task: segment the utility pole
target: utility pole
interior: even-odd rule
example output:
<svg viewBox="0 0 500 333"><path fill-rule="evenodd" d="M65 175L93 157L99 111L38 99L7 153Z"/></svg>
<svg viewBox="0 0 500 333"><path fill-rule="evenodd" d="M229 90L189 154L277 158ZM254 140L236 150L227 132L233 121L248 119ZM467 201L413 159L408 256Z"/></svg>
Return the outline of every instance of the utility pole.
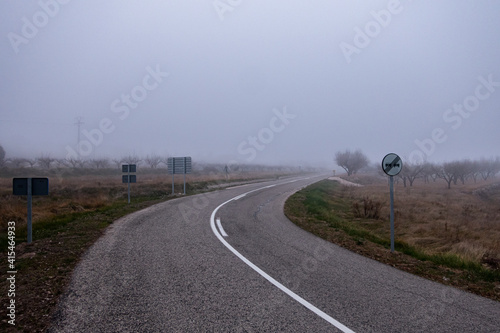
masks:
<svg viewBox="0 0 500 333"><path fill-rule="evenodd" d="M76 122L73 124L76 125L78 127L77 140L77 148L79 155L81 155L80 146L80 141L81 125L83 125L84 124L83 119L84 118L80 116L76 118Z"/></svg>

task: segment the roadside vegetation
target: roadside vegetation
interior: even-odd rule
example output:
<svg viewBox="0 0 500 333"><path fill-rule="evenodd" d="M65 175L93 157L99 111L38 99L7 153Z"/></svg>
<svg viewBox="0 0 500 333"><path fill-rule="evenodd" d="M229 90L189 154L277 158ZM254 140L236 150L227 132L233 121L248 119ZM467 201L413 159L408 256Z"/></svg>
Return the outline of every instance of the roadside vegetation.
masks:
<svg viewBox="0 0 500 333"><path fill-rule="evenodd" d="M64 291L70 280L72 271L84 253L103 233L107 227L119 218L130 213L173 198L179 197L183 191L183 175L175 175L175 195L172 195L172 175L168 175L165 164L161 164L156 157L128 158L113 162L105 159L77 161L73 165L67 161L59 161L48 156L43 156L38 159L30 160L33 164L28 163L26 159L4 159L0 171L0 252L7 264L7 223L14 220L16 228L15 267L17 271L15 296L16 306L16 327L9 325L4 306L0 331L11 332L44 332L47 328L59 297ZM226 168L222 165L193 164L193 173L186 176L186 190L188 195L210 191L238 184L272 179L298 173L297 169L280 167L250 166L239 165ZM49 196L33 196L33 243L26 244L27 234L26 221L27 208L26 196L12 196L12 181L13 177L49 177ZM131 184L131 203L127 204L127 185L121 182L122 171L120 167L122 163L138 163L137 183ZM7 304L7 290L6 269L2 269L0 285L2 292L2 304Z"/></svg>
<svg viewBox="0 0 500 333"><path fill-rule="evenodd" d="M435 181L425 182L415 182L412 187L405 187L401 178L395 188L395 211L396 253L390 254L389 191L387 178L376 174L360 174L345 179L366 185L361 187L345 186L331 180L326 180L312 185L291 196L285 204L285 213L297 225L329 241L363 255L417 275L493 299L500 302L500 181L492 177L480 182L469 181L449 189L444 183Z"/></svg>

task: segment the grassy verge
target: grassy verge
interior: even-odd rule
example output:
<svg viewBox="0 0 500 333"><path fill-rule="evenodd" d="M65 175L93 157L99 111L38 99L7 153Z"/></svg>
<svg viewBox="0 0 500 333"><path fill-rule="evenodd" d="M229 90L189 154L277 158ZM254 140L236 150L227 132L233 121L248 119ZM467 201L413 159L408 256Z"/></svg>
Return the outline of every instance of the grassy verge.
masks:
<svg viewBox="0 0 500 333"><path fill-rule="evenodd" d="M15 284L16 326L9 325L5 306L2 305L0 331L7 332L44 332L48 327L59 297L64 291L70 280L72 272L82 255L103 233L112 222L130 213L170 199L170 184L161 182L154 178L143 177L144 184L134 184L130 205L127 201L123 184L116 182L107 184L101 178L90 181L86 178L78 179L65 179L59 185L55 183L51 185L51 194L47 197L37 197L33 206L33 241L29 246L26 242L27 235L26 222L20 217L26 214L25 198L10 196L11 179L4 179L5 186L0 189L0 206L3 215L2 220L5 225L0 232L0 239L2 258L7 264L7 221L16 221L16 256L15 267L17 271ZM209 191L210 186L226 183L226 180L198 179L198 181L189 183L186 190L188 195ZM6 278L6 269L2 269L0 284L3 305L8 304L7 292L9 288ZM270 175L255 175L251 177L233 179L232 183L246 182L259 179L268 179Z"/></svg>
<svg viewBox="0 0 500 333"><path fill-rule="evenodd" d="M371 218L360 218L358 212L359 208L356 199L346 193L346 187L336 182L326 180L310 186L298 192L289 198L285 205L285 213L294 223L308 231L350 250L417 275L442 283L460 288L485 297L500 301L500 270L489 267L477 261L470 260L456 254L443 252L429 251L424 247L413 245L398 237L396 232L395 253L391 255L390 250L389 222L382 219L376 214ZM364 207L370 206L369 202L365 202ZM371 207L369 211L373 211L377 208Z"/></svg>

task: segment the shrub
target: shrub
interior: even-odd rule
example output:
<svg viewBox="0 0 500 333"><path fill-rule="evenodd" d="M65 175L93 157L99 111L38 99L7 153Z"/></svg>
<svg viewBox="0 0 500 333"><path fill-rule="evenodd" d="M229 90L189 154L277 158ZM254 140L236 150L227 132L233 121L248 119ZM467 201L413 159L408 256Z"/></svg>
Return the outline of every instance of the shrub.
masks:
<svg viewBox="0 0 500 333"><path fill-rule="evenodd" d="M384 203L372 199L365 196L361 201L355 201L352 205L352 212L356 218L360 218L379 219L380 217L381 209Z"/></svg>

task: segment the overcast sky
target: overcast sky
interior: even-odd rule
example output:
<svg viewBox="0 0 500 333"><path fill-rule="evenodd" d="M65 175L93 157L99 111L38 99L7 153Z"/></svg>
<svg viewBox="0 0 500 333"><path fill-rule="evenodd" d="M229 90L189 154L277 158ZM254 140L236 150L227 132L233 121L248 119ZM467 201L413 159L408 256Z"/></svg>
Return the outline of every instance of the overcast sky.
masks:
<svg viewBox="0 0 500 333"><path fill-rule="evenodd" d="M405 159L437 161L500 156L500 1L472 1L448 0L441 1L205 0L109 1L49 0L33 1L1 0L0 8L0 142L9 157L20 156L33 157L48 153L55 157L118 157L130 154L144 155L192 156L193 161L260 163L309 163L334 168L332 155L339 150L360 148L373 162L379 162L386 153L395 152ZM77 117L82 119L79 148Z"/></svg>

